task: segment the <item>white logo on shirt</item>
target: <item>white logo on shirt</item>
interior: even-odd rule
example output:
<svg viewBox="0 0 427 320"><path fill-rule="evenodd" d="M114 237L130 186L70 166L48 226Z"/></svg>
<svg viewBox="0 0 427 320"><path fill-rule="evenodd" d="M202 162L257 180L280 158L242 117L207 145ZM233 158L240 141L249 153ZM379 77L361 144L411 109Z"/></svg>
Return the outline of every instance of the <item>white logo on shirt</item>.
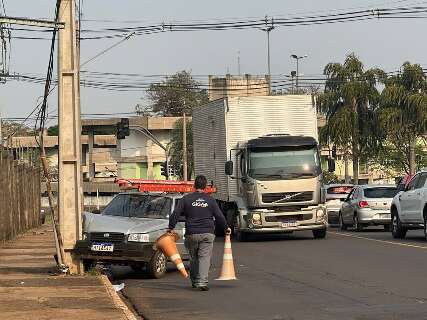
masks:
<svg viewBox="0 0 427 320"><path fill-rule="evenodd" d="M196 200L197 201L192 202L192 206L195 207L200 207L204 208L208 207L208 203L206 203L204 199L200 198Z"/></svg>

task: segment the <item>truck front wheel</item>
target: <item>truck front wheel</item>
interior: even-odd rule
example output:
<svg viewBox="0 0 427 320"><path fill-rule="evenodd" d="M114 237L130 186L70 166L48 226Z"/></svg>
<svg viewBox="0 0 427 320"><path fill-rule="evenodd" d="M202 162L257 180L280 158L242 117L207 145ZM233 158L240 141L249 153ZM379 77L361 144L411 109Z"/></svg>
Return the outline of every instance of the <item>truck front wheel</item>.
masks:
<svg viewBox="0 0 427 320"><path fill-rule="evenodd" d="M233 231L234 234L239 242L244 242L248 241L249 235L250 234L241 231L240 217L238 216L236 216L234 220Z"/></svg>
<svg viewBox="0 0 427 320"><path fill-rule="evenodd" d="M323 239L325 238L327 233L327 229L326 228L324 229L318 229L312 230L314 239Z"/></svg>

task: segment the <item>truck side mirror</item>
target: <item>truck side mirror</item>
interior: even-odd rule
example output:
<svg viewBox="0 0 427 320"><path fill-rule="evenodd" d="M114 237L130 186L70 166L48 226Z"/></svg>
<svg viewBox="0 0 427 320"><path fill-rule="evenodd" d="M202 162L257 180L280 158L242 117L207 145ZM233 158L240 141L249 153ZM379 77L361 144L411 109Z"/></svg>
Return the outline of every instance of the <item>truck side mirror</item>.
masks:
<svg viewBox="0 0 427 320"><path fill-rule="evenodd" d="M332 158L328 158L328 171L332 173L333 172L335 172L335 160Z"/></svg>
<svg viewBox="0 0 427 320"><path fill-rule="evenodd" d="M233 169L233 161L227 161L225 164L225 174L229 176L231 176L232 175L234 170Z"/></svg>

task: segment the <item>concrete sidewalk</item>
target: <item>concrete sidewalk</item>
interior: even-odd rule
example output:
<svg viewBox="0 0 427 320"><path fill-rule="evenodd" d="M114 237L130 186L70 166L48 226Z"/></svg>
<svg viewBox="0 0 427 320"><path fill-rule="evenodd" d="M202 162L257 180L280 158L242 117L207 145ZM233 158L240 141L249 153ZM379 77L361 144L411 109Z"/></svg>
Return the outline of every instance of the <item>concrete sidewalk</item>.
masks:
<svg viewBox="0 0 427 320"><path fill-rule="evenodd" d="M55 251L52 228L48 226L44 226L20 236L15 240L0 246L0 320L23 320L33 319L37 320L58 319L64 320L73 319L95 320L100 319L104 320L111 319L136 319L119 298L112 288L105 276L67 276L57 275L53 256Z"/></svg>

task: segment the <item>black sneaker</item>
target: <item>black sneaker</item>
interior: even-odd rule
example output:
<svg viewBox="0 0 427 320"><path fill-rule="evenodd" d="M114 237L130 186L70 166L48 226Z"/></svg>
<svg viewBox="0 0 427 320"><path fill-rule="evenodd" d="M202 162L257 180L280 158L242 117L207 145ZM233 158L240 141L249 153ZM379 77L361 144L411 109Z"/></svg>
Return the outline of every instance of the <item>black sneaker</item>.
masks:
<svg viewBox="0 0 427 320"><path fill-rule="evenodd" d="M209 291L209 287L207 286L202 286L198 288L200 289L198 290L203 291Z"/></svg>

